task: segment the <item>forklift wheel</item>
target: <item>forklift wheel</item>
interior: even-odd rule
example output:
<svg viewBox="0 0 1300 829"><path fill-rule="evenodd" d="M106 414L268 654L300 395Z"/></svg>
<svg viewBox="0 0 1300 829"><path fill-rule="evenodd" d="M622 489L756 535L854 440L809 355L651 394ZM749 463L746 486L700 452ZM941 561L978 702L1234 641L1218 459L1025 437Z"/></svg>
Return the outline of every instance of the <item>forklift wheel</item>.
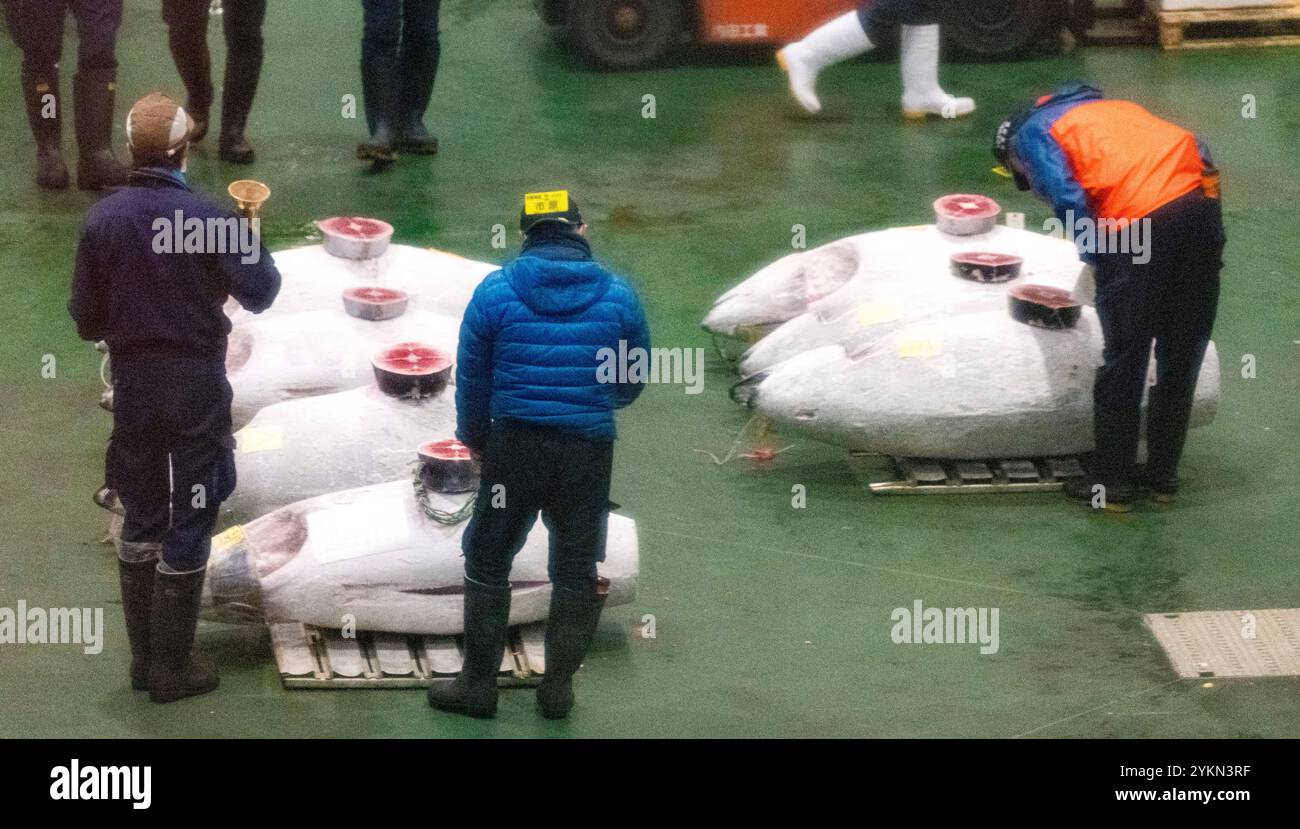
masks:
<svg viewBox="0 0 1300 829"><path fill-rule="evenodd" d="M1058 0L981 0L977 3L954 3L946 20L945 33L947 40L967 54L982 57L1009 57L1022 54L1063 22L1062 3Z"/></svg>
<svg viewBox="0 0 1300 829"><path fill-rule="evenodd" d="M682 35L684 18L679 0L573 0L569 8L568 30L572 43L585 59L598 66L617 69L644 67L660 62L679 41Z"/></svg>

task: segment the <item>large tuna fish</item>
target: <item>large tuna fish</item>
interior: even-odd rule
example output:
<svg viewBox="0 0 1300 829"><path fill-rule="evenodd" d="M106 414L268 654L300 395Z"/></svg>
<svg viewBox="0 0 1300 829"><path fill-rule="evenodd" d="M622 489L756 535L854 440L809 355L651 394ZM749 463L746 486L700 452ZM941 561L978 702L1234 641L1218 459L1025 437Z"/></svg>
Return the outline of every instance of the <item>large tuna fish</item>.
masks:
<svg viewBox="0 0 1300 829"><path fill-rule="evenodd" d="M702 323L705 329L715 334L752 341L811 309L813 305L845 288L862 297L894 287L901 293L932 286L931 308L942 314L947 293L961 282L951 274L950 256L963 252L983 252L1015 255L1025 260L1019 281L1073 288L1083 267L1071 241L1002 226L980 235L951 236L930 225L885 230L850 237L809 251L787 256L766 267L719 297Z"/></svg>
<svg viewBox="0 0 1300 829"><path fill-rule="evenodd" d="M459 544L467 523L447 525L428 517L414 499L410 483L404 480L330 494L295 503L246 524L232 528L214 538L202 600L204 618L235 623L296 621L328 628L341 628L349 615L357 630L398 633L445 635L462 633L463 567ZM544 620L552 591L547 576L548 533L540 521L532 529L512 568L511 625ZM626 604L635 598L639 569L636 524L627 517L610 515L606 559L599 572L610 581L608 605ZM470 496L431 494L430 506L445 513L459 509Z"/></svg>
<svg viewBox="0 0 1300 829"><path fill-rule="evenodd" d="M438 313L461 318L478 283L500 266L468 259L442 251L403 245L390 245L384 255L368 260L350 260L330 255L320 244L275 252L273 257L282 276L281 291L270 309L257 316L250 314L233 301L227 304L226 313L237 326L245 321L325 309L342 308L341 295L345 289L362 286L377 286L398 289L410 295L410 309Z"/></svg>
<svg viewBox="0 0 1300 829"><path fill-rule="evenodd" d="M224 514L237 520L250 520L297 501L330 492L381 483L412 475L417 447L430 440L450 438L454 432L456 415L453 393L449 388L437 396L420 398L388 396L373 383L365 388L274 404L260 411L236 436L237 489L223 507Z"/></svg>
<svg viewBox="0 0 1300 829"><path fill-rule="evenodd" d="M880 337L872 335L806 351L742 383L741 395L756 411L790 428L854 450L906 457L973 459L1058 456L1092 451L1093 379L1102 359L1102 337L1095 311L1086 307L1074 329L1049 330L1018 323L1004 310L903 325ZM1219 392L1218 355L1212 343L1201 370L1192 423L1201 426L1214 420Z"/></svg>
<svg viewBox="0 0 1300 829"><path fill-rule="evenodd" d="M253 318L235 327L231 334L227 352L227 372L234 391L232 413L235 429L247 424L261 408L283 401L327 394L366 385L373 381L372 357L382 348L409 341L425 342L453 356L456 352L460 317L412 309L396 319L375 321L349 317L340 307L267 318Z"/></svg>

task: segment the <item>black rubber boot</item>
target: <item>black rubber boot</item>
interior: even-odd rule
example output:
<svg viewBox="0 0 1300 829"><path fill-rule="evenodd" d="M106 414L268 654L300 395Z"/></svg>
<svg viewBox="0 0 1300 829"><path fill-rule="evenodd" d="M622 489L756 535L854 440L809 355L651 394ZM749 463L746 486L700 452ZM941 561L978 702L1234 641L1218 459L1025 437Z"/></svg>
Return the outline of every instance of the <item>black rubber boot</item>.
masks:
<svg viewBox="0 0 1300 829"><path fill-rule="evenodd" d="M1087 504L1091 507L1111 512L1125 513L1131 511L1138 494L1136 487L1132 484L1107 484L1092 475L1068 479L1064 485L1064 491L1067 497L1075 501ZM1093 490L1099 483L1104 489L1100 491Z"/></svg>
<svg viewBox="0 0 1300 829"><path fill-rule="evenodd" d="M1140 475L1141 484L1151 493L1152 499L1160 503L1170 503L1176 500L1179 488L1177 471L1185 443L1194 401L1193 394L1170 399L1157 386L1151 390L1147 414L1147 436L1148 460Z"/></svg>
<svg viewBox="0 0 1300 829"><path fill-rule="evenodd" d="M205 570L188 573L174 574L156 571L150 623L150 665L148 675L148 687L151 700L160 704L207 693L218 688L219 679L209 664L194 652L193 647Z"/></svg>
<svg viewBox="0 0 1300 829"><path fill-rule="evenodd" d="M127 562L119 559L119 574L123 607L131 654L130 678L132 689L139 691L148 690L149 686L151 608L155 584L156 559L137 562Z"/></svg>
<svg viewBox="0 0 1300 829"><path fill-rule="evenodd" d="M574 704L572 679L585 657L599 620L605 601L605 595L595 592L581 594L557 587L553 590L545 635L545 667L542 681L537 690L537 701L542 716L547 719L562 719L567 717Z"/></svg>
<svg viewBox="0 0 1300 829"><path fill-rule="evenodd" d="M1114 410L1098 405L1094 407L1094 425L1095 449L1089 469L1090 474L1065 482L1065 494L1072 499L1113 512L1130 512L1137 493L1135 482L1135 464L1140 432L1140 413L1136 411ZM1100 483L1105 490L1094 494L1094 487Z"/></svg>
<svg viewBox="0 0 1300 829"><path fill-rule="evenodd" d="M440 57L438 50L426 49L404 49L400 63L401 85L399 100L399 129L396 145L398 149L420 155L435 155L438 150L438 139L428 131L423 122L424 115L431 99Z"/></svg>
<svg viewBox="0 0 1300 829"><path fill-rule="evenodd" d="M364 102L371 137L357 146L357 159L369 160L381 167L396 161L398 157L394 149L396 138L395 124L398 106L397 74L392 60L370 60L369 65L363 62L362 71Z"/></svg>
<svg viewBox="0 0 1300 829"><path fill-rule="evenodd" d="M44 189L59 190L68 188L69 182L69 173L62 157L62 103L59 92L59 76L57 70L43 76L24 70L21 79L29 122L37 147L37 185Z"/></svg>
<svg viewBox="0 0 1300 829"><path fill-rule="evenodd" d="M232 42L228 33L228 41L233 54L227 61L222 106L222 125L219 143L219 156L222 160L239 164L252 164L255 160L255 151L245 136L246 125L254 102L264 58L259 22L256 30L242 33L239 40Z"/></svg>
<svg viewBox="0 0 1300 829"><path fill-rule="evenodd" d="M111 147L115 92L115 70L96 69L77 73L73 78L74 115L79 152L77 183L81 190L95 190L124 186L130 171L115 158Z"/></svg>
<svg viewBox="0 0 1300 829"><path fill-rule="evenodd" d="M464 660L461 673L455 679L435 680L429 689L427 697L431 707L479 718L492 718L496 715L498 693L497 678L507 638L511 595L510 589L490 588L465 579L464 637Z"/></svg>

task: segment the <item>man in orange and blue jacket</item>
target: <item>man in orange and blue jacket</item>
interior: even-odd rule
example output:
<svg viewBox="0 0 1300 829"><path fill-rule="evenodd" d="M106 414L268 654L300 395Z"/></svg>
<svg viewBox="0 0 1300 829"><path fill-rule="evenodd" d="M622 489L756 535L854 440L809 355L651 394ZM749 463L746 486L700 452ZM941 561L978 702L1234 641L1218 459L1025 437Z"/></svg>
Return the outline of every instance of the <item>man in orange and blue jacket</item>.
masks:
<svg viewBox="0 0 1300 829"><path fill-rule="evenodd" d="M1104 336L1104 364L1097 373L1094 390L1095 453L1088 477L1073 480L1065 489L1071 497L1095 502L1095 484L1104 486L1102 503L1111 510L1128 510L1142 488L1159 501L1172 501L1178 490L1177 470L1186 437L1195 388L1216 318L1225 237L1216 170L1207 147L1191 132L1158 118L1134 102L1106 98L1099 89L1078 85L1063 88L999 126L993 153L1022 188L1049 203L1085 261L1096 267L1096 305ZM1136 466L1143 398L1153 340L1158 377L1148 399L1146 432L1148 455L1145 470ZM1086 224L1091 233L1073 234Z"/></svg>

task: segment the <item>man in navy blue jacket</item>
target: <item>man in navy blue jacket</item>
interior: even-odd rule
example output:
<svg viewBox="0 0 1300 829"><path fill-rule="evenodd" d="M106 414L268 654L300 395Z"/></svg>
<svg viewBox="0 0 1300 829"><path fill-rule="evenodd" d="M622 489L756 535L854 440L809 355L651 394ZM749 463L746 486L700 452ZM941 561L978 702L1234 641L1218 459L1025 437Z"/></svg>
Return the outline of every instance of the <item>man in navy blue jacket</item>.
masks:
<svg viewBox="0 0 1300 829"><path fill-rule="evenodd" d="M539 512L550 534L551 602L545 637L546 669L537 703L546 718L564 718L573 706L572 676L583 660L605 602L596 564L604 559L615 426L614 411L632 403L645 386L636 382L602 382L602 353L649 354L649 333L639 301L629 284L594 261L579 208L564 190L526 196L520 227L526 237L520 256L483 280L468 307L460 331L457 373L458 438L483 460L482 477L474 514L462 540L465 557L464 667L457 679L434 683L428 694L432 706L486 718L496 714L496 678L507 633L511 598L510 568Z"/></svg>
<svg viewBox="0 0 1300 829"><path fill-rule="evenodd" d="M134 105L126 125L135 167L126 187L95 205L84 218L69 309L82 339L107 341L113 362L113 429L106 461L107 484L116 491L126 511L118 549L120 580L132 657L131 678L133 688L147 691L156 703L213 691L219 681L209 666L191 654L210 542L221 504L235 489L230 386L225 375L226 344L231 325L222 308L229 295L255 314L269 307L280 289L280 276L268 252L235 214L192 192L185 179L185 159L193 121L174 101L155 93Z"/></svg>

